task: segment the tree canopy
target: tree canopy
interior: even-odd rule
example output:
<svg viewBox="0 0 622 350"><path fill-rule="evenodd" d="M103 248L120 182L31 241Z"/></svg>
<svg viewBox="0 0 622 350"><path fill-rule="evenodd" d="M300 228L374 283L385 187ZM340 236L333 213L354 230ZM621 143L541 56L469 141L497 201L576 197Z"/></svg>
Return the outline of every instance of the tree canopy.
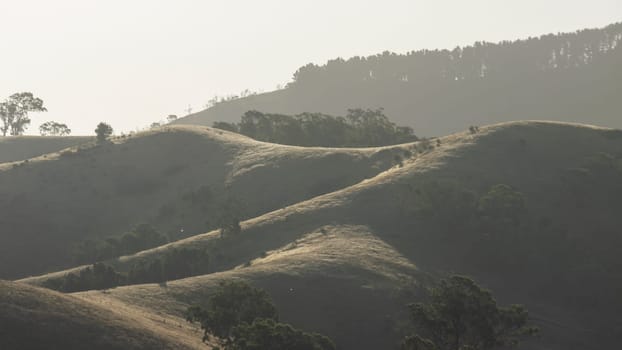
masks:
<svg viewBox="0 0 622 350"><path fill-rule="evenodd" d="M105 141L111 136L113 132L113 128L108 124L103 122L100 122L95 130L96 135L97 137L97 141L100 143Z"/></svg>
<svg viewBox="0 0 622 350"><path fill-rule="evenodd" d="M486 350L508 345L516 345L522 337L535 334L538 329L528 326L529 319L527 310L519 305L512 305L508 307L499 307L490 292L477 285L472 279L462 276L452 276L447 279L441 280L439 286L432 289L429 302L423 303L416 303L409 305L410 313L418 333L405 339L402 344L402 350Z"/></svg>
<svg viewBox="0 0 622 350"><path fill-rule="evenodd" d="M252 323L255 319L260 318L277 320L278 318L276 309L267 293L244 282L236 281L226 281L221 283L215 292L208 298L206 307L194 306L188 309L187 319L190 321L196 321L201 323L201 327L205 330L204 340L208 340L210 333L222 339L230 339L234 326L244 323Z"/></svg>
<svg viewBox="0 0 622 350"><path fill-rule="evenodd" d="M49 121L40 125L39 129L41 136L49 136L47 135L56 136L65 136L70 135L71 131L66 124L60 123L53 121Z"/></svg>
<svg viewBox="0 0 622 350"><path fill-rule="evenodd" d="M2 123L0 130L5 137L8 133L12 136L17 136L23 134L31 122L31 120L28 115L29 112L43 112L48 110L43 105L43 100L34 96L31 92L22 92L11 95L10 97L0 104L0 120Z"/></svg>
<svg viewBox="0 0 622 350"><path fill-rule="evenodd" d="M226 281L221 283L215 292L208 298L206 307L196 306L190 307L187 312L187 320L191 322L199 322L204 332L203 341L209 340L211 334L223 340L226 350L261 350L265 349L278 350L334 350L335 346L329 338L316 333L308 333L297 329L288 324L279 323L277 310L266 292L241 281Z"/></svg>
<svg viewBox="0 0 622 350"><path fill-rule="evenodd" d="M322 335L315 333L308 333L297 329L288 324L279 323L271 319L257 319L250 324L242 323L234 328L231 343L227 346L226 350L263 350L267 349L274 350L332 350L336 349L334 343L328 338Z"/></svg>

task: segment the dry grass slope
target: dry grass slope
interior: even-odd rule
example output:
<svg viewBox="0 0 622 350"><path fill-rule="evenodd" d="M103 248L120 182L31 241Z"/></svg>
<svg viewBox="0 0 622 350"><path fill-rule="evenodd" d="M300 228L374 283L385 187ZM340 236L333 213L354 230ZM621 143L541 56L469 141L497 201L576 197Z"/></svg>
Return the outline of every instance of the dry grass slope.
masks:
<svg viewBox="0 0 622 350"><path fill-rule="evenodd" d="M209 186L216 196L226 191L244 203L243 215L253 217L361 181L393 166L395 156L404 152L405 146L359 149L304 148L258 142L237 134L196 126L166 127L127 138L117 138L110 144L70 149L36 158L20 166L9 163L0 165L0 222L13 231L0 233L0 277L11 278L42 272L52 266L66 266L72 263L69 258L71 245L87 238L105 237L124 232L141 223L156 223L162 231L176 235L183 229L186 234L202 232L215 225L215 212L187 212L187 196ZM37 260L27 259L32 254L39 256Z"/></svg>
<svg viewBox="0 0 622 350"><path fill-rule="evenodd" d="M266 289L274 299L283 321L292 323L299 327L329 335L344 349L367 348L391 348L396 337L393 329L386 329L392 321L381 317L370 317L370 315L386 315L401 311L403 304L395 300L394 295L398 289L416 287L420 274L415 266L379 238L368 227L357 225L323 226L310 232L301 234L301 238L271 251L249 262L226 271L169 282L165 284L149 284L115 288L104 293L97 291L78 293L79 297L89 300L105 300L112 303L118 302L150 310L158 310L171 315L180 315L190 305L203 302L219 281L231 279L242 279Z"/></svg>
<svg viewBox="0 0 622 350"><path fill-rule="evenodd" d="M583 166L586 158L603 153L622 155L622 131L575 124L544 122L516 122L483 127L475 134L464 132L442 138L425 152L406 160L402 167L390 167L373 177L335 191L290 205L242 222L243 232L238 236L222 239L213 231L112 261L117 269L126 270L141 259L152 259L175 247L206 247L218 252L225 258L213 263L213 273L157 285L143 285L120 287L105 293L93 291L79 294L81 298L122 303L136 308L157 309L168 315L179 315L186 306L204 300L219 280L231 278L248 279L268 290L274 298L285 320L305 329L319 331L334 337L342 348L388 348L395 342L393 325L382 322L382 316L403 309L391 295L398 294L404 287L425 286L426 277L414 264L424 271L442 269L475 275L480 282L492 289L502 302L524 302L534 314L551 322L543 323L543 342L530 348L577 349L613 339L616 325L599 322L611 318L588 310L568 308L531 290L533 271L526 271L521 275L487 275L434 259L435 252L426 252L426 247L417 247L410 232L400 232L405 219L402 215L402 197L408 186L427 183L432 180L458 180L469 188L484 191L494 184L508 184L524 193L530 210L567 226L569 235L589 235L594 240L599 240L598 232L590 229L597 219L602 230L611 221L608 213L595 213L587 209L569 216L568 197L559 191L560 173ZM48 279L64 275L68 270L26 279L22 282L39 285ZM283 149L279 146L262 144L270 149L263 157ZM231 173L240 175L254 166L238 166L238 170ZM401 151L423 145L400 145ZM563 295L564 291L554 290L552 295ZM318 151L297 148L296 152ZM354 150L373 153L381 150ZM247 156L245 161L252 162L255 157Z"/></svg>
<svg viewBox="0 0 622 350"><path fill-rule="evenodd" d="M186 325L182 320L165 315L151 314L123 306L119 307L113 304L106 304L96 301L88 301L74 296L66 295L18 283L0 281L0 348L17 350L56 349L189 349L207 348L201 344L195 329Z"/></svg>

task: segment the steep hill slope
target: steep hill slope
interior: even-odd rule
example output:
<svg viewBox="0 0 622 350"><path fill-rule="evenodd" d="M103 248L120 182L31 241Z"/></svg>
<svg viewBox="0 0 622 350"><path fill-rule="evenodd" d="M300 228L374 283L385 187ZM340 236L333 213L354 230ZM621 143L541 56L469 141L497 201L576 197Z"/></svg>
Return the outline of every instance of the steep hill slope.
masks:
<svg viewBox="0 0 622 350"><path fill-rule="evenodd" d="M271 295L279 311L281 320L303 329L329 335L338 345L339 349L389 349L393 347L399 330L394 328L396 320L389 317L403 310L404 299L398 298L398 289L416 286L419 274L415 267L391 247L377 238L366 226L341 225L337 226L325 226L312 231L295 230L302 237L292 243L275 249L245 265L223 272L168 282L164 285L150 284L116 288L105 293L95 291L75 294L80 297L89 300L111 300L148 309L156 309L168 314L181 315L187 306L204 302L218 282L227 279L244 279L267 290Z"/></svg>
<svg viewBox="0 0 622 350"><path fill-rule="evenodd" d="M127 271L140 261L157 259L173 249L185 247L204 247L214 255L211 274L167 283L167 287L152 285L122 287L113 291L110 297L127 303L148 306L173 305L166 311L176 315L187 305L201 301L211 285L221 278L238 277L248 278L270 290L286 319L297 325L329 334L341 344L363 348L382 348L395 340L396 329L390 325L374 333L381 310L389 310L388 319L399 323L398 304L405 299L386 297L404 290L418 290L410 285L426 277L417 271L434 272L450 271L472 275L481 283L490 288L502 303L524 303L543 330L543 337L531 343L531 348L563 349L610 348L619 343L622 326L617 316L622 309L619 297L622 281L618 272L622 264L619 253L622 199L622 131L571 124L543 122L520 122L496 125L446 137L424 147L421 143L414 145L426 151L376 176L340 190L305 201L244 221L240 235L222 238L214 231L110 262L120 271ZM371 321L357 337L352 336L352 315ZM285 292L290 287L309 292L302 301L289 303ZM65 271L23 281L38 285L65 275ZM344 306L339 312L326 316L327 305ZM327 319L336 321L331 327L326 325ZM312 317L314 310L325 310Z"/></svg>
<svg viewBox="0 0 622 350"><path fill-rule="evenodd" d="M0 281L0 348L17 350L22 349L134 349L187 349L208 348L201 345L195 329L187 326L184 321L167 316L139 312L126 307L120 308L91 302L43 289L16 283Z"/></svg>
<svg viewBox="0 0 622 350"><path fill-rule="evenodd" d="M64 137L48 136L43 137L37 136L20 136L16 137L0 137L0 163L19 161L59 151L66 148L94 141L94 137L82 136L62 136Z"/></svg>
<svg viewBox="0 0 622 350"><path fill-rule="evenodd" d="M236 134L202 127L177 126L163 128L126 138L116 138L113 143L80 147L18 163L0 164L0 223L3 229L0 235L0 277L17 277L75 263L70 256L75 245L89 239L104 238L124 232L141 223L150 223L174 240L218 227L220 208L233 199L240 205L234 214L243 217L251 217L358 182L394 165L396 155L402 155L404 148L399 146L369 149L338 149L290 147L258 142Z"/></svg>
<svg viewBox="0 0 622 350"><path fill-rule="evenodd" d="M267 113L297 114L305 112L318 112L336 115L345 115L348 108L385 108L386 115L398 124L412 126L418 136L439 136L466 129L471 125L483 125L507 121L544 118L559 121L589 123L618 128L622 127L618 105L622 80L622 24L618 23L599 29L583 30L573 33L563 33L494 44L479 42L471 46L449 50L424 50L402 54L386 52L374 56L332 60L321 66L310 64L299 69L294 75L294 81L282 90L221 102L210 108L180 119L175 123L186 124L211 125L216 121L238 122L245 111L256 110Z"/></svg>

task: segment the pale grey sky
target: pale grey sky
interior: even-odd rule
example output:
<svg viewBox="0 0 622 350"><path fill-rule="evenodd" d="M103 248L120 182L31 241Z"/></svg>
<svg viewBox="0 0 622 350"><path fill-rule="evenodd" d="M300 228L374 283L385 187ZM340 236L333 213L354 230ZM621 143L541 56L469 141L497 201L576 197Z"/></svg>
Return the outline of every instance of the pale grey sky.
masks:
<svg viewBox="0 0 622 350"><path fill-rule="evenodd" d="M19 91L31 91L44 100L49 112L32 115L33 123L28 133L35 134L40 123L49 120L65 122L78 134L91 134L98 121L107 121L118 131L128 131L145 127L169 114L182 115L189 104L197 112L213 96L237 93L245 89L268 91L289 81L296 68L310 62L321 64L331 58L373 54L388 50L400 53L423 48L451 48L480 40L497 41L590 27L598 27L622 20L622 0L390 0L378 1L324 0L306 1L284 0L237 0L221 1L199 0L37 0L0 0L0 99Z"/></svg>

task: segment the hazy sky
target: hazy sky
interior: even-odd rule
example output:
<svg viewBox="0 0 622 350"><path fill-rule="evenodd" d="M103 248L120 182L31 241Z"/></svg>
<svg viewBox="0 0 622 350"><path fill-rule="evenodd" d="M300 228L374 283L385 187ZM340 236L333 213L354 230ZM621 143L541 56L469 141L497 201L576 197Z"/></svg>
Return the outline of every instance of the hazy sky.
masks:
<svg viewBox="0 0 622 350"><path fill-rule="evenodd" d="M245 89L269 91L289 81L297 68L309 62L322 63L331 58L373 54L386 50L401 52L424 48L451 48L479 40L496 41L605 25L622 20L622 0L616 0L461 0L307 1L283 0L214 1L206 0L53 0L0 0L0 99L19 91L31 91L44 100L49 112L31 115L33 120L29 133L36 133L40 123L49 120L65 122L78 134L91 134L98 121L107 121L118 131L129 131L144 127L170 114L182 115L189 104L196 111L202 108L212 96L237 93Z"/></svg>

